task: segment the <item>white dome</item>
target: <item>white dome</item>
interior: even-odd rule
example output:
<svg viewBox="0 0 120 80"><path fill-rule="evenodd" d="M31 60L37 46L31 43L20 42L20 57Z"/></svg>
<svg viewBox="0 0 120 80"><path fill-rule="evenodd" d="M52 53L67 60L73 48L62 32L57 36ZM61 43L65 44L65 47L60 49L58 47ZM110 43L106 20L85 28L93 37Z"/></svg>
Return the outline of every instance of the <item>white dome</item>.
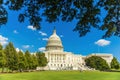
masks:
<svg viewBox="0 0 120 80"><path fill-rule="evenodd" d="M60 37L56 34L56 30L54 30L52 35L49 37L48 42L46 47L46 51L53 50L59 50L63 51L63 48L62 43Z"/></svg>

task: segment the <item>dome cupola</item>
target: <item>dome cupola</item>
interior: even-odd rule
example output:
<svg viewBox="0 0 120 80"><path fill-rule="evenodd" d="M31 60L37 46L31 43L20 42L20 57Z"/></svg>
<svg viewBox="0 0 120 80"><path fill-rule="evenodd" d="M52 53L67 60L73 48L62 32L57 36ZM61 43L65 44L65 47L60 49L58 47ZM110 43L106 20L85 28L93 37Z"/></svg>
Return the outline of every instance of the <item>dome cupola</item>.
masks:
<svg viewBox="0 0 120 80"><path fill-rule="evenodd" d="M60 37L56 34L56 30L54 28L53 33L49 38L46 46L46 51L55 50L63 51L62 41L61 41Z"/></svg>

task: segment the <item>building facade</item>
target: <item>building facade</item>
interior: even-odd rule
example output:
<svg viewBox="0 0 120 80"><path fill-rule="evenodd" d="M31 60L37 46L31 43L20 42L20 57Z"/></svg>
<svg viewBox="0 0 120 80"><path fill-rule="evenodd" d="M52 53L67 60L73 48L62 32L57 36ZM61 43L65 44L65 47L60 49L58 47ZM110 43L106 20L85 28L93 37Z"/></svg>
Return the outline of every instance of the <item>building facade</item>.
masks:
<svg viewBox="0 0 120 80"><path fill-rule="evenodd" d="M63 47L62 42L60 38L56 33L56 31L54 28L53 34L49 37L46 47L46 51L44 52L46 57L48 61L48 63L46 67L47 70L80 70L80 69L84 70L88 69L85 65L85 58L90 56L95 55L93 54L92 54L88 56L77 55L71 52L65 52ZM95 54L96 55L101 57L107 61L108 63L109 65L113 57L112 54Z"/></svg>

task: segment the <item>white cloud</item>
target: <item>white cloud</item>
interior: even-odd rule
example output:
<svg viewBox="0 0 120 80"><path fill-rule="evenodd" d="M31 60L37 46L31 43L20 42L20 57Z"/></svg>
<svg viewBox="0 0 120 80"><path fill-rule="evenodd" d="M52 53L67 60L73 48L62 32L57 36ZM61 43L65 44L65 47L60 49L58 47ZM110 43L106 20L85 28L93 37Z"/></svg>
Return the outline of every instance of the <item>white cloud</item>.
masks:
<svg viewBox="0 0 120 80"><path fill-rule="evenodd" d="M16 51L19 52L21 50L18 48L16 48Z"/></svg>
<svg viewBox="0 0 120 80"><path fill-rule="evenodd" d="M65 36L61 35L60 35L61 38Z"/></svg>
<svg viewBox="0 0 120 80"><path fill-rule="evenodd" d="M14 30L13 33L18 34L18 31L16 30Z"/></svg>
<svg viewBox="0 0 120 80"><path fill-rule="evenodd" d="M0 35L0 44L4 46L5 45L8 43L8 38L4 37L5 36Z"/></svg>
<svg viewBox="0 0 120 80"><path fill-rule="evenodd" d="M22 46L25 50L26 49L30 48L30 45L24 45Z"/></svg>
<svg viewBox="0 0 120 80"><path fill-rule="evenodd" d="M47 36L47 33L40 31L38 32L43 36Z"/></svg>
<svg viewBox="0 0 120 80"><path fill-rule="evenodd" d="M31 48L35 47L33 46L35 45L23 45L22 48L26 49Z"/></svg>
<svg viewBox="0 0 120 80"><path fill-rule="evenodd" d="M48 38L41 38L43 39L41 40L48 41Z"/></svg>
<svg viewBox="0 0 120 80"><path fill-rule="evenodd" d="M16 48L16 50L17 52L22 51L23 53L23 50L18 48Z"/></svg>
<svg viewBox="0 0 120 80"><path fill-rule="evenodd" d="M45 47L42 47L38 48L39 51L44 52L45 51Z"/></svg>
<svg viewBox="0 0 120 80"><path fill-rule="evenodd" d="M33 31L37 29L32 26L28 26L27 28L33 30Z"/></svg>
<svg viewBox="0 0 120 80"><path fill-rule="evenodd" d="M94 43L100 46L106 46L110 44L112 42L104 39L101 39L97 41Z"/></svg>

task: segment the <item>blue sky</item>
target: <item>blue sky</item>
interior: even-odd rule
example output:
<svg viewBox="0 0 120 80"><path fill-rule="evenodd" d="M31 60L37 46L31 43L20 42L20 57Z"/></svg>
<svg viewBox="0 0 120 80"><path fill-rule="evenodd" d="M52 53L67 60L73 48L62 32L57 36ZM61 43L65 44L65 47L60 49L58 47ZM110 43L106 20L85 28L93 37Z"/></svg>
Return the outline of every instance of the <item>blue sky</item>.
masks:
<svg viewBox="0 0 120 80"><path fill-rule="evenodd" d="M92 53L110 53L117 57L120 62L120 37L117 37L113 36L109 38L103 39L101 39L101 38L104 33L104 31L96 30L97 29L92 29L90 33L83 37L79 37L79 35L77 32L73 32L73 30L76 24L76 21L73 21L68 23L60 21L58 22L53 23L49 23L45 21L42 21L41 26L42 26L41 30L36 30L30 25L29 25L28 21L26 21L23 23L19 23L17 19L18 13L16 12L9 11L9 16L8 23L5 25L1 26L0 31L0 42L4 47L8 42L12 42L17 49L25 51L25 50L29 50L31 53L34 52L41 50L44 50L44 48L46 45L48 39L50 35L51 35L55 25L56 27L57 33L61 38L64 48L65 51L67 51L75 53L75 54L88 55Z"/></svg>

